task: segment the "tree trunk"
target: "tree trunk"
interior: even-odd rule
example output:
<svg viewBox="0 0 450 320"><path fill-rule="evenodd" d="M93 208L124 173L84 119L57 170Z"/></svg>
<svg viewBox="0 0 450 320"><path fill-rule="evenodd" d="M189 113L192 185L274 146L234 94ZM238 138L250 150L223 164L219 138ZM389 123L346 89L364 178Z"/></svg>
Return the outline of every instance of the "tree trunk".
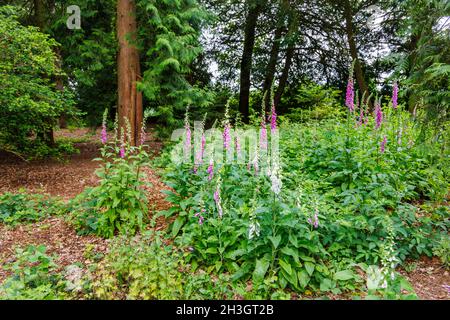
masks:
<svg viewBox="0 0 450 320"><path fill-rule="evenodd" d="M295 52L295 42L293 38L292 38L294 34L298 32L298 19L295 12L291 12L289 19L288 44L286 53L285 62L279 82L277 90L274 97L274 104L277 108L287 85L290 70L294 56Z"/></svg>
<svg viewBox="0 0 450 320"><path fill-rule="evenodd" d="M42 32L44 32L45 24L45 5L43 0L35 0L33 1L34 7L34 25L39 28Z"/></svg>
<svg viewBox="0 0 450 320"><path fill-rule="evenodd" d="M346 24L346 30L350 52L352 58L355 62L354 70L357 82L362 95L363 95L368 99L369 95L368 88L366 84L364 75L361 64L358 57L358 52L355 40L353 21L353 15L351 5L349 0L344 0L344 13ZM372 105L369 101L369 108L372 109Z"/></svg>
<svg viewBox="0 0 450 320"><path fill-rule="evenodd" d="M259 1L246 0L246 5L248 8L248 14L246 18L244 34L245 33L243 53L241 63L240 86L240 95L239 110L243 118L244 123L249 123L249 98L250 94L252 61L257 21L262 5Z"/></svg>
<svg viewBox="0 0 450 320"><path fill-rule="evenodd" d="M282 23L280 22L275 31L274 40L271 51L269 60L268 62L266 74L263 85L263 93L266 93L264 104L265 110L269 110L271 101L271 89L275 75L276 70L276 66L278 59L280 47L280 44L283 32L284 27ZM284 16L280 16L280 20L282 20Z"/></svg>
<svg viewBox="0 0 450 320"><path fill-rule="evenodd" d="M134 0L118 0L117 5L117 33L119 45L118 64L118 106L119 126L127 133L126 124L128 120L131 130L131 136L127 138L133 146L139 144L140 128L142 121L142 95L137 89L137 83L140 79L140 66L139 53L135 44L133 43L136 39L137 26L136 19L136 8Z"/></svg>

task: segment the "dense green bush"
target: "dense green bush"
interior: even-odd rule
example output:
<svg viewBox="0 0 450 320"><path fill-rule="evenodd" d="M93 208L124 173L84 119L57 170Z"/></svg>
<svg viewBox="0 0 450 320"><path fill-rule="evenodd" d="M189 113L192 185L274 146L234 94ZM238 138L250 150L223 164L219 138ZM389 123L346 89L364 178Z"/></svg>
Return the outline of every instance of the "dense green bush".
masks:
<svg viewBox="0 0 450 320"><path fill-rule="evenodd" d="M292 94L289 98L295 106L280 117L281 121L285 122L286 120L297 123L301 123L308 122L312 120L337 119L345 117L345 109L340 104L340 91L332 88L325 88L320 85L312 83L306 83L298 87L296 94ZM282 102L287 103L287 100Z"/></svg>
<svg viewBox="0 0 450 320"><path fill-rule="evenodd" d="M235 281L252 280L255 287L265 288L260 296L267 297L277 290L289 287L298 292L311 291L339 293L343 290L366 290L363 279L355 270L356 266L382 265L387 274L408 257L417 257L424 254L430 256L437 240L448 231L448 216L420 212L414 204L418 201L437 202L444 200L448 190L448 156L433 140L423 144L415 144L420 131L408 114L385 105L383 125L377 130L369 114L361 125L358 114L350 114L347 122L336 120L300 125L287 124L281 129L281 174L277 177L276 166L269 166L270 174L266 175L265 160L260 159L258 175L250 165L214 163L212 180L206 164L196 168L195 175L191 164L173 164L163 155L166 183L175 191L168 191L168 199L174 206L161 214L177 217L171 227L171 234L180 247L194 247L194 252L186 258L192 266L205 268L210 272L229 272ZM390 287L382 291L382 296L400 292L399 282L388 280Z"/></svg>
<svg viewBox="0 0 450 320"><path fill-rule="evenodd" d="M144 146L134 147L129 144L130 134L122 131L120 138L117 133L113 141L107 142L105 118L103 128L102 139L104 144L101 151L102 157L94 160L101 161L101 167L95 172L100 179L100 184L93 188L88 188L69 203L69 220L82 234L93 233L106 238L111 238L118 232L122 234L134 235L138 230L142 230L148 219L147 196L145 188L150 186L145 180L145 175L142 169L148 161L148 155L144 149ZM116 132L118 131L116 122Z"/></svg>
<svg viewBox="0 0 450 320"><path fill-rule="evenodd" d="M11 11L11 7L0 7L0 45L1 49L0 56L0 148L18 154L46 156L50 153L53 141L52 130L62 112L70 113L72 109L72 102L69 91L61 91L56 89L55 82L55 77L62 76L61 72L57 66L57 60L54 51L57 46L56 42L44 34L39 32L37 28L21 26Z"/></svg>

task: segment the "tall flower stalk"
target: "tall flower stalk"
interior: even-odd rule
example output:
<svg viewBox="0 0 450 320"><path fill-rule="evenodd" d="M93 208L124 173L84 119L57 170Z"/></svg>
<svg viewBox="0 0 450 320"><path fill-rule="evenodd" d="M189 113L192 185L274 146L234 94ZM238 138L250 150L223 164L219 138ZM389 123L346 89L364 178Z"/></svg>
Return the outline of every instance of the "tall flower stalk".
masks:
<svg viewBox="0 0 450 320"><path fill-rule="evenodd" d="M385 153L386 149L387 142L387 138L385 135L380 145L380 152L381 154Z"/></svg>
<svg viewBox="0 0 450 320"><path fill-rule="evenodd" d="M206 145L205 126L207 114L205 114L201 124L200 127L200 132L201 138L200 143L200 147L196 154L194 171L196 172L197 171L197 167L203 164L205 151Z"/></svg>
<svg viewBox="0 0 450 320"><path fill-rule="evenodd" d="M380 101L376 101L375 112L375 127L377 130L381 128L383 121L383 112L381 107L381 103Z"/></svg>
<svg viewBox="0 0 450 320"><path fill-rule="evenodd" d="M207 170L208 176L208 180L211 181L213 179L214 175L214 161L212 157L211 157L209 165Z"/></svg>
<svg viewBox="0 0 450 320"><path fill-rule="evenodd" d="M101 139L102 144L106 144L107 142L107 130L106 125L108 113L108 109L105 109L103 116L102 124Z"/></svg>
<svg viewBox="0 0 450 320"><path fill-rule="evenodd" d="M265 93L263 99L263 101L261 107L261 120L260 127L261 125L260 133L260 137L259 146L261 151L269 149L268 148L268 141L267 132L266 121L265 102L267 93Z"/></svg>
<svg viewBox="0 0 450 320"><path fill-rule="evenodd" d="M184 125L185 129L185 142L184 149L186 160L190 158L191 151L192 145L192 135L190 126L189 115L189 105L186 109Z"/></svg>
<svg viewBox="0 0 450 320"><path fill-rule="evenodd" d="M229 116L229 105L230 101L228 101L226 105L224 121L223 122L224 128L223 137L223 141L224 149L227 151L229 151L231 146L231 126Z"/></svg>
<svg viewBox="0 0 450 320"><path fill-rule="evenodd" d="M347 82L346 99L346 105L351 113L353 113L355 109L355 104L354 106L355 101L354 82L353 77L355 60L352 64L350 69L348 83Z"/></svg>
<svg viewBox="0 0 450 320"><path fill-rule="evenodd" d="M223 212L221 194L221 189L222 181L220 176L219 176L216 187L213 197L215 202L218 214L218 217L221 218L223 217Z"/></svg>
<svg viewBox="0 0 450 320"><path fill-rule="evenodd" d="M276 131L277 127L277 117L276 108L274 103L272 103L271 114L271 130L272 134Z"/></svg>
<svg viewBox="0 0 450 320"><path fill-rule="evenodd" d="M394 109L397 109L398 105L398 97L399 89L398 84L399 83L395 82L393 88L392 101L392 105Z"/></svg>

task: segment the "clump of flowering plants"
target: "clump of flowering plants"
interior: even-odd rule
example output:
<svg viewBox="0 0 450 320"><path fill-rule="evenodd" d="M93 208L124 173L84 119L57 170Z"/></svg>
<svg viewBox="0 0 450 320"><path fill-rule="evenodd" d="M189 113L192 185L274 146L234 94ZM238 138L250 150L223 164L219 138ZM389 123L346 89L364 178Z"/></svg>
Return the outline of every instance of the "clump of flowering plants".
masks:
<svg viewBox="0 0 450 320"><path fill-rule="evenodd" d="M398 107L395 112L400 121L394 123L385 105L377 99L378 113L368 107L372 95L359 97L351 84L348 91L347 122L341 123L339 119L309 124L281 124L274 104L267 116L263 110L250 129L256 138L249 143L245 131L249 128L230 121L228 115L215 122L222 124L215 134L202 128L193 149L198 150L205 160L181 164L168 161L163 164L165 181L172 188L167 198L174 206L161 214L175 218L170 230L175 243L190 252L186 258L194 270L198 267L210 272L231 274L234 281L251 281L259 299L270 297L273 289L289 288L301 293L307 290L340 293L343 288L364 290L359 286L363 281L353 269L355 264L377 265L380 261L380 248L389 228L380 222L381 218L389 214L395 228L399 261L418 253L429 253L432 241L423 235L431 233L425 223L417 229L417 223L409 202L424 192L425 185L434 190L448 190L443 184L441 169L426 171L420 149L406 146L417 134L409 115ZM401 123L401 139L391 139L392 133L399 130L397 123ZM279 153L274 153L273 144L279 141ZM396 153L392 145L398 143L402 147ZM182 143L179 147L181 155L183 147ZM357 101L350 104L351 98Z"/></svg>
<svg viewBox="0 0 450 320"><path fill-rule="evenodd" d="M148 163L148 155L143 145L135 146L130 145L130 129L127 120L125 128L119 128L117 118L115 122L115 136L109 141L106 134L105 115L101 136L101 158L94 159L102 164L96 173L100 180L99 185L93 188L89 188L73 201L72 220L82 234L91 232L106 238L111 238L117 233L129 235L133 235L138 231L143 229L148 219L147 196L145 189L149 185L145 180L143 169ZM145 127L145 119L144 122L140 142L144 141Z"/></svg>

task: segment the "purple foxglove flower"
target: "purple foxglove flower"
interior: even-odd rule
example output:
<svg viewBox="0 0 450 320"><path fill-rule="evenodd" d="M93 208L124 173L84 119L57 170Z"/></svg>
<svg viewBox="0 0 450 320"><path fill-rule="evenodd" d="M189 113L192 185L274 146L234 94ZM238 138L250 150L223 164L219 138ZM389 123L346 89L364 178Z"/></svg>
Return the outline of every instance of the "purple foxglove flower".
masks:
<svg viewBox="0 0 450 320"><path fill-rule="evenodd" d="M227 150L228 151L231 145L231 138L230 131L231 129L229 124L227 123L225 126L223 136L224 146L225 150Z"/></svg>
<svg viewBox="0 0 450 320"><path fill-rule="evenodd" d="M214 164L213 159L211 159L207 171L209 175L208 179L210 182L213 178L214 174Z"/></svg>
<svg viewBox="0 0 450 320"><path fill-rule="evenodd" d="M201 139L201 143L200 150L197 152L196 157L196 165L200 165L203 164L204 153L205 149L206 141L205 135L203 134ZM196 168L197 170L197 166L195 166L195 170ZM196 174L196 170L195 171Z"/></svg>
<svg viewBox="0 0 450 320"><path fill-rule="evenodd" d="M201 212L195 214L195 217L199 219L199 225L203 225L204 221L203 213L205 213L205 210L203 209L202 208Z"/></svg>
<svg viewBox="0 0 450 320"><path fill-rule="evenodd" d="M353 80L351 77L348 82L346 94L346 105L348 108L350 112L354 112L355 108L354 103L354 85Z"/></svg>
<svg viewBox="0 0 450 320"><path fill-rule="evenodd" d="M253 167L254 169L255 175L258 175L259 171L259 165L257 160L256 159L253 163Z"/></svg>
<svg viewBox="0 0 450 320"><path fill-rule="evenodd" d="M186 155L188 155L190 154L191 146L192 148L191 141L191 130L188 124L187 123L185 127L186 133L185 150Z"/></svg>
<svg viewBox="0 0 450 320"><path fill-rule="evenodd" d="M398 94L399 90L397 82L395 82L394 85L393 89L392 104L394 109L397 109L398 105Z"/></svg>
<svg viewBox="0 0 450 320"><path fill-rule="evenodd" d="M319 227L319 222L317 209L314 215L313 220L310 218L308 218L307 222L316 229Z"/></svg>
<svg viewBox="0 0 450 320"><path fill-rule="evenodd" d="M241 151L241 147L240 143L239 138L237 135L235 138L235 146L237 154L240 155Z"/></svg>
<svg viewBox="0 0 450 320"><path fill-rule="evenodd" d="M263 121L261 124L260 142L260 149L263 150L267 150L268 146L267 137L267 130L266 125Z"/></svg>
<svg viewBox="0 0 450 320"><path fill-rule="evenodd" d="M125 156L125 149L123 145L120 150L120 158L122 158L122 160Z"/></svg>
<svg viewBox="0 0 450 320"><path fill-rule="evenodd" d="M221 204L221 199L220 195L219 188L214 192L214 199L218 210L218 214L221 219L223 215L223 210Z"/></svg>
<svg viewBox="0 0 450 320"><path fill-rule="evenodd" d="M273 133L277 128L277 118L276 109L274 104L272 104L271 117L271 132Z"/></svg>
<svg viewBox="0 0 450 320"><path fill-rule="evenodd" d="M106 144L107 142L107 134L106 125L104 122L102 126L101 136L101 140L102 144Z"/></svg>
<svg viewBox="0 0 450 320"><path fill-rule="evenodd" d="M204 133L202 134L201 143L201 158L203 162L204 155L206 144L206 138Z"/></svg>
<svg viewBox="0 0 450 320"><path fill-rule="evenodd" d="M387 138L385 135L384 138L382 142L381 141L380 149L380 153L383 153L381 154L385 153L385 151L387 143Z"/></svg>
<svg viewBox="0 0 450 320"><path fill-rule="evenodd" d="M364 117L364 110L362 106L360 110L360 115L359 119L358 126L362 126L363 125L365 121L363 120L365 120Z"/></svg>
<svg viewBox="0 0 450 320"><path fill-rule="evenodd" d="M314 216L314 227L316 230L319 226L318 213L316 212Z"/></svg>
<svg viewBox="0 0 450 320"><path fill-rule="evenodd" d="M379 129L381 126L383 122L383 113L381 107L379 103L376 103L375 111L375 115L376 129Z"/></svg>

